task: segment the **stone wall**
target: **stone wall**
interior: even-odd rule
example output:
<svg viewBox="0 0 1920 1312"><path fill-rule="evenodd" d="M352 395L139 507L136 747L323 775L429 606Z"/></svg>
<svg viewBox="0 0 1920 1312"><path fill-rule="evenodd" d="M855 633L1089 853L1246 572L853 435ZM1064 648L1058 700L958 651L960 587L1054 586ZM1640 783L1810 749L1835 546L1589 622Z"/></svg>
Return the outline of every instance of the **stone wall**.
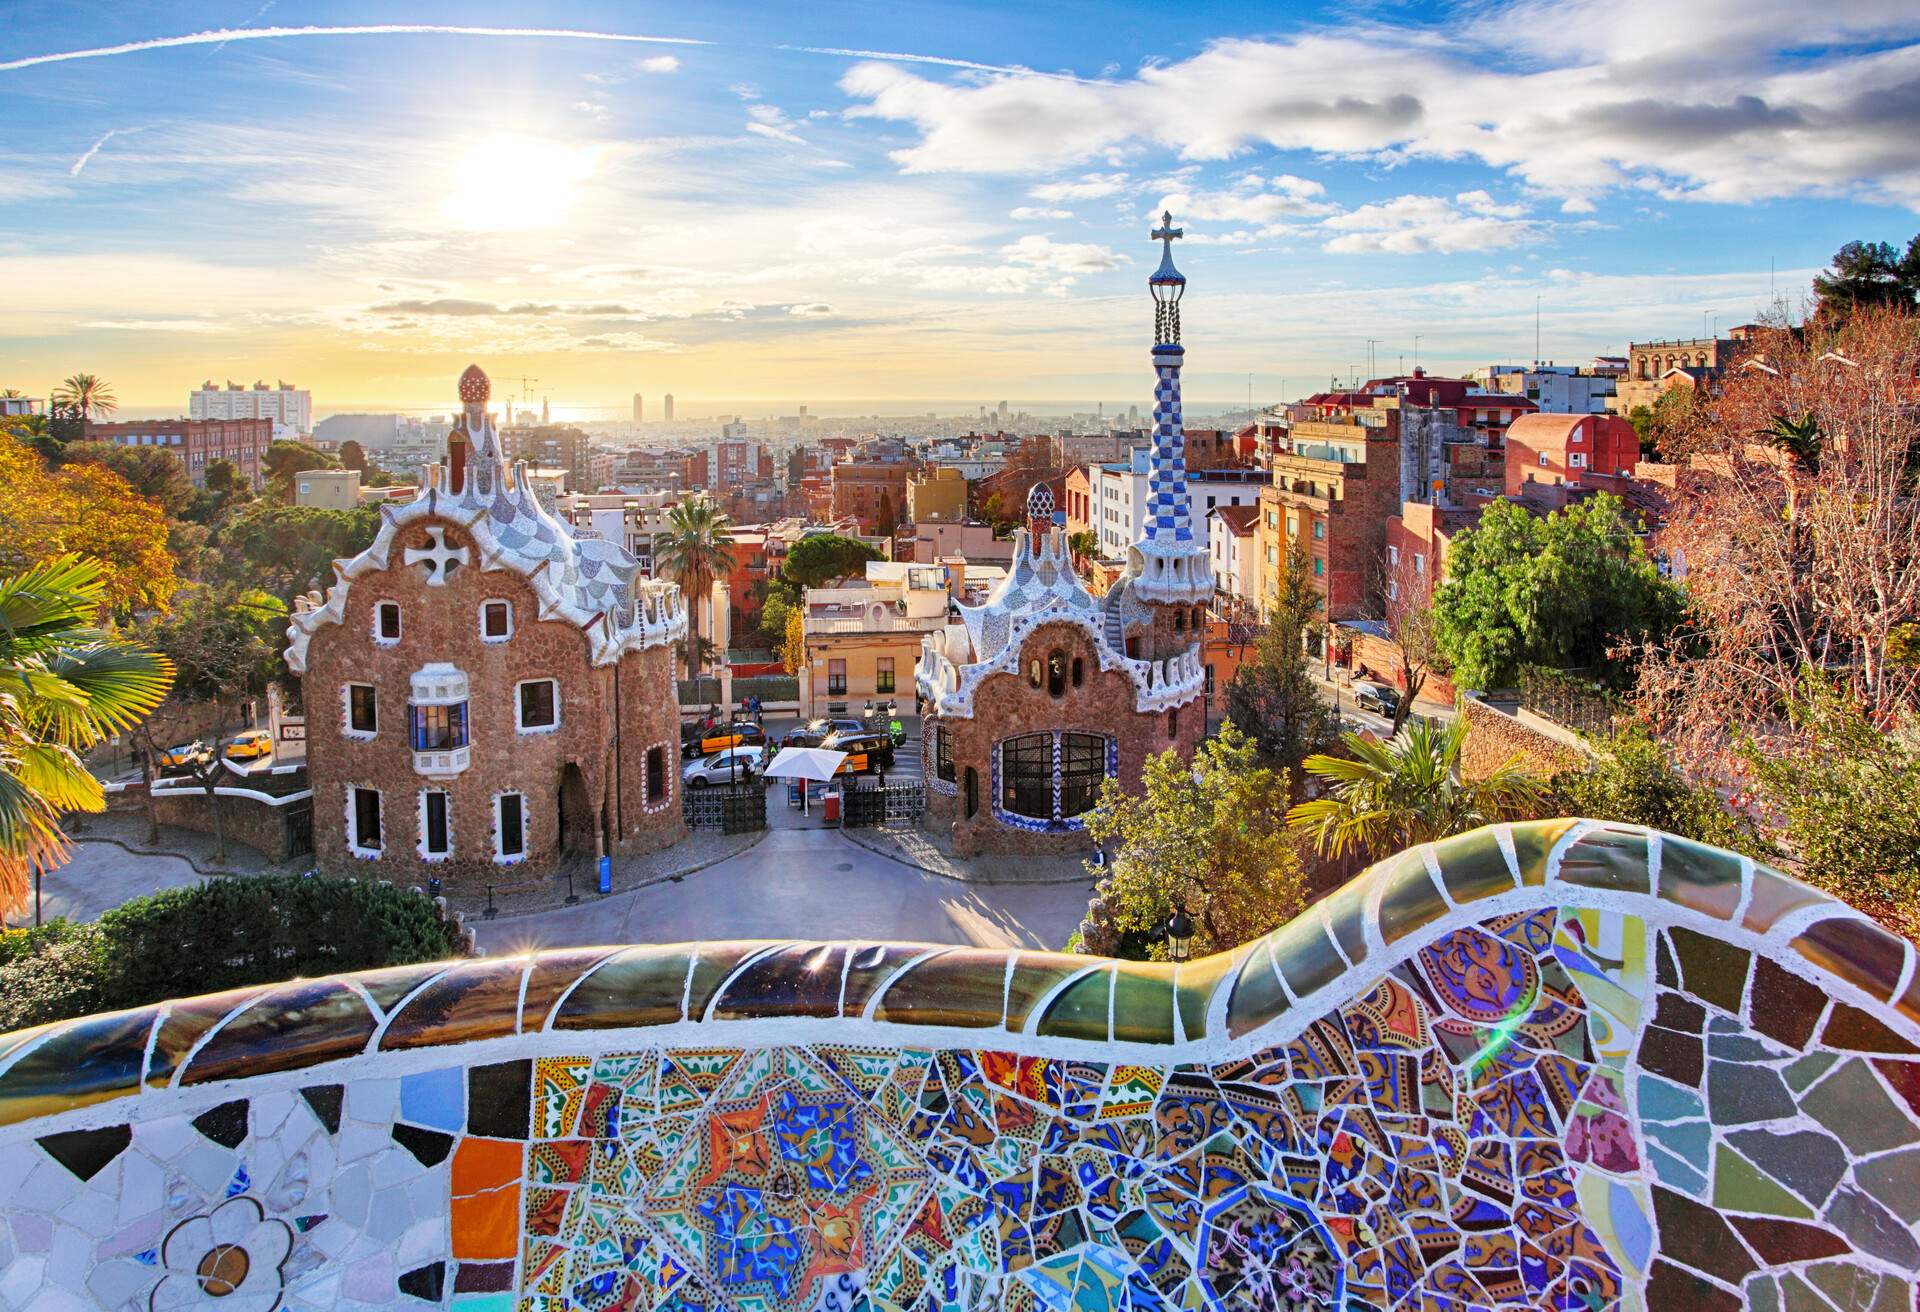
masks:
<svg viewBox="0 0 1920 1312"><path fill-rule="evenodd" d="M249 847L273 863L285 861L294 856L288 818L289 808L307 804L297 799L277 806L259 798L225 795L218 797L221 824L226 841ZM206 834L214 833L211 804L203 789L191 792L161 793L152 799L157 823Z"/></svg>
<svg viewBox="0 0 1920 1312"><path fill-rule="evenodd" d="M1631 827L1552 820L1481 831L1387 860L1249 950L1176 967L1019 951L868 944L743 943L579 949L314 979L61 1024L0 1041L0 1302L19 1308L497 1309L948 1309L1583 1308L1607 1312L1816 1307L1856 1312L1909 1307L1920 1268L1920 1003L1914 949L1816 892L1725 852Z"/></svg>
<svg viewBox="0 0 1920 1312"><path fill-rule="evenodd" d="M1481 778L1516 754L1527 767L1545 776L1583 766L1592 758L1575 735L1525 711L1511 715L1469 694L1459 705L1469 724L1461 755L1461 773L1468 778Z"/></svg>

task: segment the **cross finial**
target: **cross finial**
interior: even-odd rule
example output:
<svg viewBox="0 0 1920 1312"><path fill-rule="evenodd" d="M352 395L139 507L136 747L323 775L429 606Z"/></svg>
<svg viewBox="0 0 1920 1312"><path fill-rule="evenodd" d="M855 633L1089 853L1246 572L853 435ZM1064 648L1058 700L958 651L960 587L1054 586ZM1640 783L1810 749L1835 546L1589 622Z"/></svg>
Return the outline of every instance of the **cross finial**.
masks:
<svg viewBox="0 0 1920 1312"><path fill-rule="evenodd" d="M1183 229L1174 227L1171 222L1171 214L1169 210L1163 212L1161 227L1152 231L1149 237L1163 241L1163 252L1170 261L1171 240L1183 237Z"/></svg>

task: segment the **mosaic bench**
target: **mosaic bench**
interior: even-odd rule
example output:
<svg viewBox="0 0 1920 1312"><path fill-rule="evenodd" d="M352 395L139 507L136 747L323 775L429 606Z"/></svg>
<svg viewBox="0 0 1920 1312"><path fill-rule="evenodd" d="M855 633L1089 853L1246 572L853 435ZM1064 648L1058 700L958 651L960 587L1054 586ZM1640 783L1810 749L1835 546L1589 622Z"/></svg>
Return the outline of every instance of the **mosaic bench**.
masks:
<svg viewBox="0 0 1920 1312"><path fill-rule="evenodd" d="M974 1309L1476 1308L1910 1310L1920 1249L1920 989L1914 948L1794 880L1723 851L1632 827L1558 820L1488 829L1388 859L1265 940L1179 968L1035 952L863 943L725 943L570 950L289 982L0 1036L0 1308L458 1309L462 1312Z"/></svg>

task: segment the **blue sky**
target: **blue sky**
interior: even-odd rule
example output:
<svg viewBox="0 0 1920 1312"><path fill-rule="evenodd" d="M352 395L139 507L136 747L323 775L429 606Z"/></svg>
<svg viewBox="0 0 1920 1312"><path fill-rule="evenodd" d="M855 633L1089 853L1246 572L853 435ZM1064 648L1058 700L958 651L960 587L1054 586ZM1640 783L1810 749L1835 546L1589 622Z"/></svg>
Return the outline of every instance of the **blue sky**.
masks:
<svg viewBox="0 0 1920 1312"><path fill-rule="evenodd" d="M177 409L200 378L289 377L314 388L319 407L438 405L469 358L582 411L673 390L683 405L859 400L1145 400L1150 217L1169 204L1185 227L1190 396L1278 400L1376 358L1448 369L1531 357L1538 297L1543 355L1563 361L1754 316L1774 288L1792 304L1831 251L1853 236L1903 240L1920 227L1920 5L1867 0L1817 11L1781 0L1490 0L1454 6L803 4L51 4L12 0L0 15L0 380L36 395L75 368L106 374L130 407ZM489 27L503 34L391 31L147 44L225 29L339 28L366 25Z"/></svg>

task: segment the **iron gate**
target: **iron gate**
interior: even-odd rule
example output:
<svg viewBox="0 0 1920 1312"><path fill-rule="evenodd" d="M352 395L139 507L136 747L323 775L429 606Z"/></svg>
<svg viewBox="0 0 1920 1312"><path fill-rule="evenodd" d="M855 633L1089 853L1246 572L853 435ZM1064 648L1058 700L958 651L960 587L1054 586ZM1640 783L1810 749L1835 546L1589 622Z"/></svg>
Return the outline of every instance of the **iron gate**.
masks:
<svg viewBox="0 0 1920 1312"><path fill-rule="evenodd" d="M766 799L764 786L758 781L740 784L684 788L683 794L683 815L689 828L721 830L726 833L746 833L766 828Z"/></svg>
<svg viewBox="0 0 1920 1312"><path fill-rule="evenodd" d="M310 797L289 803L282 810L286 836L286 858L309 854L313 851L312 802Z"/></svg>
<svg viewBox="0 0 1920 1312"><path fill-rule="evenodd" d="M925 810L925 785L918 781L852 790L845 794L844 824L848 827L875 827L915 823Z"/></svg>

